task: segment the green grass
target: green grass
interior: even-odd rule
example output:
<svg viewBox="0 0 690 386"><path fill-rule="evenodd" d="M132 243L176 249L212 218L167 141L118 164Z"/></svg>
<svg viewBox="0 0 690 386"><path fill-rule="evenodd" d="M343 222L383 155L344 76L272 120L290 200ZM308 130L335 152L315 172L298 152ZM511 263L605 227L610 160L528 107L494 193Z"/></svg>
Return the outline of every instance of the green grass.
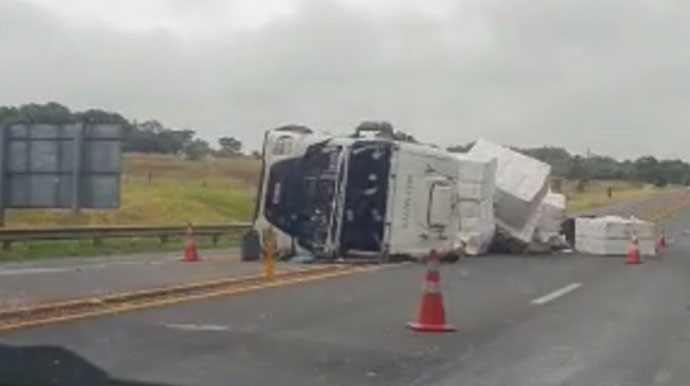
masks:
<svg viewBox="0 0 690 386"><path fill-rule="evenodd" d="M100 245L96 245L90 240L73 240L22 242L13 243L10 251L0 251L0 262L19 261L30 260L39 258L44 259L53 258L87 256L97 256L157 251L179 251L181 257L183 253L183 239L179 237L169 237L165 244L160 244L160 240L156 238L106 239L102 240ZM235 236L230 237L226 236L219 239L217 244L214 244L211 236L196 236L195 242L198 249L222 248L237 247L239 238Z"/></svg>
<svg viewBox="0 0 690 386"><path fill-rule="evenodd" d="M6 220L7 228L79 225L151 225L195 223L222 223L250 220L253 212L259 168L258 161L245 158L196 161L188 161L175 157L136 155L125 155L125 172L122 178L121 205L118 209L96 210L83 210L79 213L73 213L69 210L8 210Z"/></svg>
<svg viewBox="0 0 690 386"><path fill-rule="evenodd" d="M610 184L601 183L589 188L584 192L573 192L567 194L567 211L574 212L605 206L614 205L628 201L667 192L667 189L661 189L648 186L637 186L630 184L624 184L619 182L615 184L611 184L614 188L611 199L607 195L606 188Z"/></svg>
<svg viewBox="0 0 690 386"><path fill-rule="evenodd" d="M126 154L124 158L124 171L121 181L121 204L119 208L103 210L81 210L78 214L67 210L8 210L6 216L6 228L26 228L101 225L179 225L187 223L225 223L251 220L259 175L260 161L244 158L211 159L195 161L189 161L179 157L155 155ZM104 239L101 245L95 247L90 240L70 241L49 241L13 243L11 251L0 251L0 261L71 256L86 256L149 251L182 250L182 242L178 239L170 238L169 242L161 246L156 238L136 239ZM199 248L213 247L209 237L198 237L197 242ZM222 237L218 247L237 246L237 237L232 240Z"/></svg>

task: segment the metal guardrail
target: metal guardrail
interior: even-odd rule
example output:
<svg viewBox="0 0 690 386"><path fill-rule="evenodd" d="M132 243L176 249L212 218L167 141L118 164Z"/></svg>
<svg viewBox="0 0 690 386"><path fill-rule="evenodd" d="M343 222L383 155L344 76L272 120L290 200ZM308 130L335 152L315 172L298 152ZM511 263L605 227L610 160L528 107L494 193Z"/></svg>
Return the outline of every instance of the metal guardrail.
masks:
<svg viewBox="0 0 690 386"><path fill-rule="evenodd" d="M158 237L163 245L170 236L181 236L187 234L187 225L166 225L164 226L99 226L44 228L34 228L0 229L0 239L4 250L10 250L12 242L20 242L46 240L65 240L92 239L95 246L99 245L104 238ZM213 244L217 243L219 238L224 235L234 235L250 228L251 223L233 223L229 224L203 224L193 225L193 234L212 236Z"/></svg>

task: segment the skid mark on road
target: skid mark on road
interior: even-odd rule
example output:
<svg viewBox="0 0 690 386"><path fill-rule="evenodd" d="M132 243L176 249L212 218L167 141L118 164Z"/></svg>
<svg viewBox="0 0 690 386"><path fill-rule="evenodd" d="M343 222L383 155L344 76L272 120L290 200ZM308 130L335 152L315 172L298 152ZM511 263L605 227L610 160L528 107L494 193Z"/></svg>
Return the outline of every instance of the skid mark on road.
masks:
<svg viewBox="0 0 690 386"><path fill-rule="evenodd" d="M572 283L568 285L538 298L531 301L532 304L540 305L544 305L575 290L581 287L583 285L580 283Z"/></svg>

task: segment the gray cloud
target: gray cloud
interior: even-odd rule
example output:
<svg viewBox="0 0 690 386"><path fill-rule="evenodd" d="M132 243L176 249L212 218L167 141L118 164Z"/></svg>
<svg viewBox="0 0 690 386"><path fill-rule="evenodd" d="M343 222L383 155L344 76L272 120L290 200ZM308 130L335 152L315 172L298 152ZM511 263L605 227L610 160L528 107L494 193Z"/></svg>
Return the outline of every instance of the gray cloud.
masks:
<svg viewBox="0 0 690 386"><path fill-rule="evenodd" d="M193 128L210 140L226 134L239 136L251 147L258 147L261 130L292 121L335 132L349 132L362 118L386 119L424 140L445 145L461 143L483 136L505 144L528 145L553 144L583 153L586 148L620 157L632 157L644 153L687 159L686 106L690 101L690 49L686 42L690 32L689 6L684 1L614 0L527 1L469 0L444 3L443 13L424 12L392 2L386 7L368 11L341 1L300 0L295 14L253 29L217 28L217 32L183 36L169 30L128 31L111 26L65 20L39 7L11 1L0 2L0 105L55 100L77 108L106 107L139 119L155 117L170 125ZM170 13L183 12L195 20L219 20L220 2L210 0L192 11L185 2L169 1Z"/></svg>

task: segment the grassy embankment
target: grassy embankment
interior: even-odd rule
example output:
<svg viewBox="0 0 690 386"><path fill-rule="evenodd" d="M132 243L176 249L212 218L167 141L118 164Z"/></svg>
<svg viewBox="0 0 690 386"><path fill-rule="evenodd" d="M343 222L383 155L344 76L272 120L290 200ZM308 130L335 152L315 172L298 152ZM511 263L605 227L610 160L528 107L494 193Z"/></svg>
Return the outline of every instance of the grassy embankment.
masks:
<svg viewBox="0 0 690 386"><path fill-rule="evenodd" d="M570 212L577 212L598 207L614 205L628 201L663 193L670 191L667 189L661 189L646 185L631 183L623 181L592 181L584 192L577 192L574 187L574 183L566 184L565 192L567 196L567 210ZM608 198L607 191L608 186L613 188L612 197Z"/></svg>
<svg viewBox="0 0 690 386"><path fill-rule="evenodd" d="M66 210L8 210L5 222L8 228L84 225L126 225L183 224L189 221L196 223L223 223L250 220L253 209L260 164L257 160L240 158L234 159L213 159L197 161L188 161L177 157L135 154L126 154L124 160L124 172L122 178L121 205L119 209L105 210L82 210L79 214ZM38 257L75 256L121 253L148 250L182 250L181 239L171 238L162 247L156 238L135 239L104 239L101 246L95 248L91 240L71 241L54 241L23 243L13 243L11 251L0 251L0 260L15 260ZM201 248L212 246L210 238L197 237L197 245ZM219 246L236 245L236 240L221 238Z"/></svg>

